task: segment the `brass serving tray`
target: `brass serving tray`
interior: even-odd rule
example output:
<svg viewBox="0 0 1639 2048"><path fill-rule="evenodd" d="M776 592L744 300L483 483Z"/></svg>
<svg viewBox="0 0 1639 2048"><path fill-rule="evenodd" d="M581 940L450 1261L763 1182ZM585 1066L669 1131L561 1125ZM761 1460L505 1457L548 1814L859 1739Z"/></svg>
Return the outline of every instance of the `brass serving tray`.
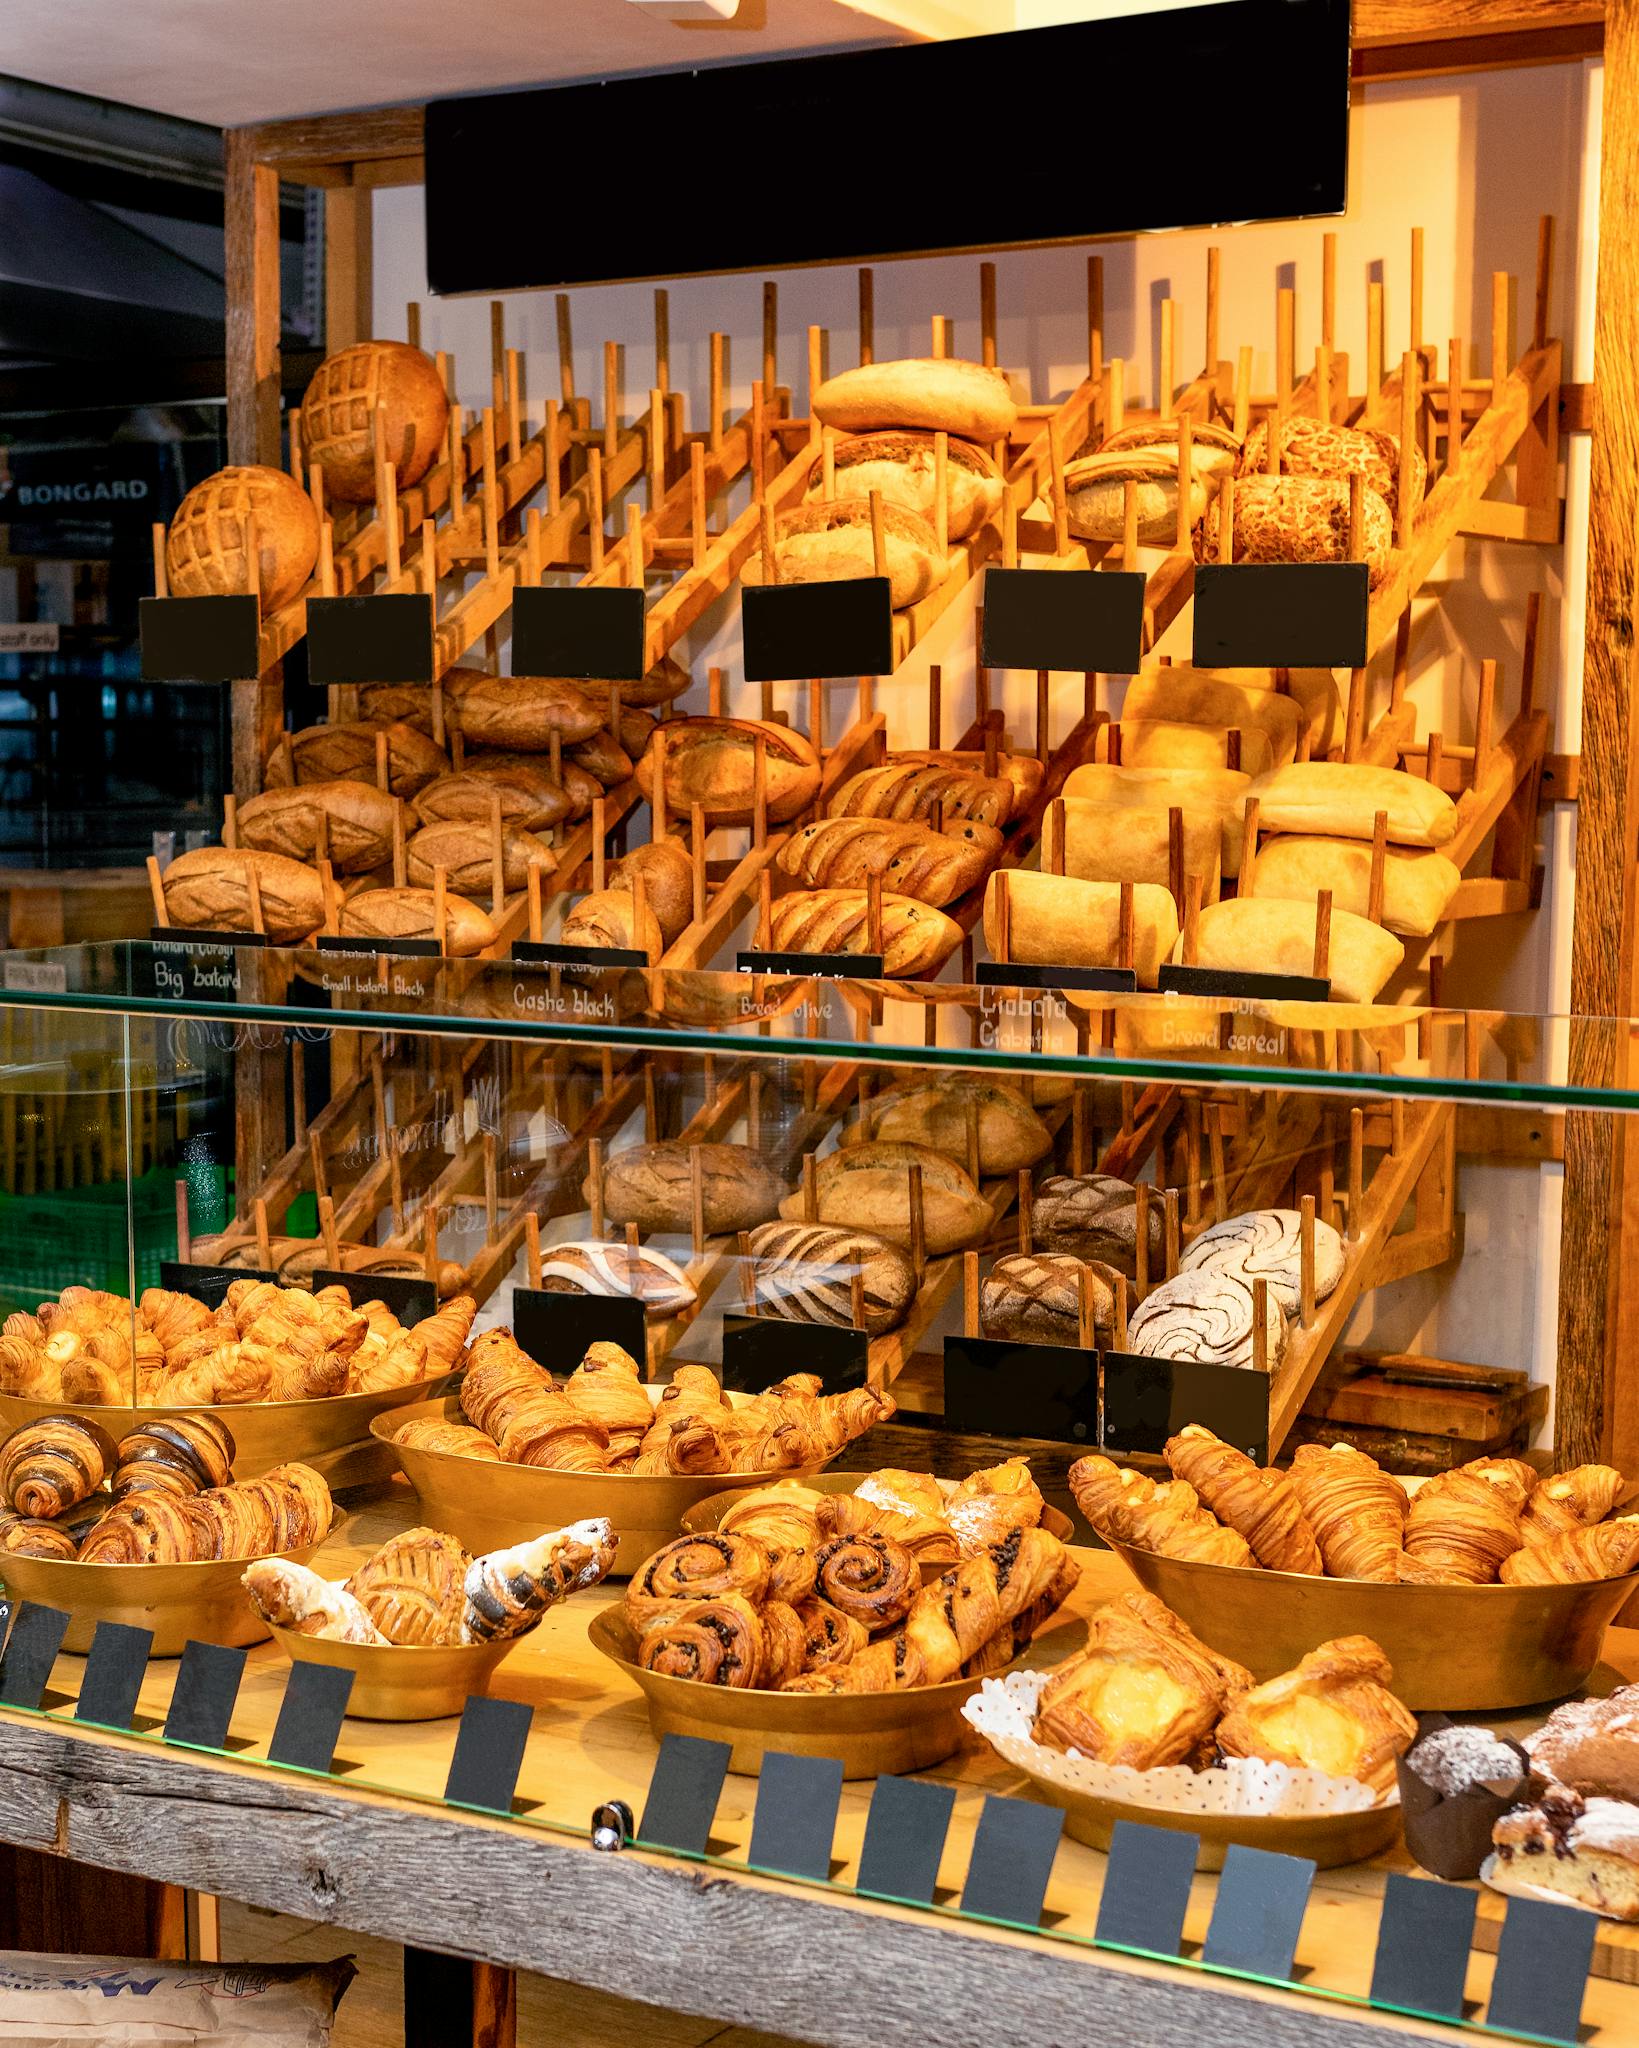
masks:
<svg viewBox="0 0 1639 2048"><path fill-rule="evenodd" d="M464 1421L457 1399L449 1396L376 1418L370 1433L389 1446L414 1487L428 1523L455 1535L474 1555L528 1541L545 1531L593 1516L607 1516L614 1524L619 1547L609 1577L629 1576L649 1555L677 1536L684 1513L709 1495L768 1484L770 1474L669 1476L574 1472L494 1462L396 1444L393 1432L412 1421L426 1419ZM662 1388L647 1389L657 1402ZM729 1395L737 1405L750 1397Z"/></svg>
<svg viewBox="0 0 1639 2048"><path fill-rule="evenodd" d="M495 1670L523 1637L473 1645L437 1646L360 1645L311 1637L273 1624L267 1630L289 1658L350 1670L355 1677L346 1712L350 1717L391 1722L413 1722L460 1716L470 1695L484 1695Z"/></svg>
<svg viewBox="0 0 1639 2048"><path fill-rule="evenodd" d="M211 1414L231 1430L236 1446L234 1473L239 1480L258 1477L280 1464L315 1457L368 1442L374 1420L407 1404L421 1403L450 1389L458 1375L446 1373L390 1390L287 1402L227 1403L195 1408L171 1404L102 1406L66 1404L13 1395L0 1395L0 1436L43 1417L62 1414L81 1416L101 1424L116 1440L142 1424L164 1417Z"/></svg>
<svg viewBox="0 0 1639 2048"><path fill-rule="evenodd" d="M1175 1560L1113 1542L1110 1546L1141 1585L1162 1600L1208 1643L1246 1665L1260 1682L1292 1669L1317 1643L1362 1633L1381 1645L1394 1669L1393 1691L1415 1711L1502 1712L1552 1701L1579 1690L1598 1661L1607 1627L1639 1586L1639 1574L1579 1584L1536 1587L1391 1585Z"/></svg>

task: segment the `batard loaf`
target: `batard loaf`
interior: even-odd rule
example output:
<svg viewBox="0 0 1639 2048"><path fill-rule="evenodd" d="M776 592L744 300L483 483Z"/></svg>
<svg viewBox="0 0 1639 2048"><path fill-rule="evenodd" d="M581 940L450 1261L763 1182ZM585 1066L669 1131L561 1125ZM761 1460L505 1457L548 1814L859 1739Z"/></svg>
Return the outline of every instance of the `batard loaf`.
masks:
<svg viewBox="0 0 1639 2048"><path fill-rule="evenodd" d="M481 896L493 888L492 837L489 821L453 820L426 824L408 838L406 849L407 880L420 887L432 887L435 869L441 866L447 870L447 887L463 895ZM526 888L530 866L540 867L544 878L557 870L557 855L543 839L503 822L502 839L503 888L510 891Z"/></svg>
<svg viewBox="0 0 1639 2048"><path fill-rule="evenodd" d="M874 531L869 498L853 497L806 504L780 516L776 522L775 545L779 583L791 584L866 578L877 574ZM939 552L934 526L901 503L883 502L881 509L886 574L890 583L890 606L897 611L919 602L944 579L949 564ZM741 581L754 586L769 580L760 553L744 564Z"/></svg>
<svg viewBox="0 0 1639 2048"><path fill-rule="evenodd" d="M677 841L669 840L641 845L624 856L609 873L610 888L631 892L634 877L642 876L647 902L656 917L665 944L669 946L691 922L693 911L693 869L688 855Z"/></svg>
<svg viewBox="0 0 1639 2048"><path fill-rule="evenodd" d="M1119 744L1120 764L1138 768L1223 768L1229 765L1231 730L1240 732L1240 771L1255 776L1266 774L1274 769L1275 759L1268 733L1255 726L1230 728L1167 718L1134 718L1099 726L1095 744L1095 761L1109 761L1114 745Z"/></svg>
<svg viewBox="0 0 1639 2048"><path fill-rule="evenodd" d="M819 789L821 770L818 754L807 737L783 726L733 718L691 717L668 722L657 729L635 772L643 796L653 804L656 753L664 735L666 802L671 817L686 816L691 806L699 803L710 825L749 824L753 818L757 739L763 740L768 821L783 824L809 806Z"/></svg>
<svg viewBox="0 0 1639 2048"><path fill-rule="evenodd" d="M1349 485L1333 478L1297 476L1271 477L1262 473L1236 478L1234 494L1234 561L1321 563L1347 560L1350 519ZM1362 558L1368 563L1372 588L1385 578L1393 542L1393 521L1386 501L1368 486L1362 493ZM1215 563L1219 558L1219 525L1223 496L1214 496L1192 534L1195 560Z"/></svg>
<svg viewBox="0 0 1639 2048"><path fill-rule="evenodd" d="M1009 819L1022 815L1040 791L1045 777L1045 767L1035 756L1001 752L996 759L995 776L1008 782L1012 791ZM977 775L988 774L981 751L935 750L929 751L895 750L886 755L886 764L930 766Z"/></svg>
<svg viewBox="0 0 1639 2048"><path fill-rule="evenodd" d="M1010 433L1018 414L1004 374L998 369L958 358L911 358L857 365L823 381L812 396L813 408L821 422L842 432L859 433L892 427L944 432L989 445Z"/></svg>
<svg viewBox="0 0 1639 2048"><path fill-rule="evenodd" d="M174 926L250 933L253 929L250 875L255 872L260 898L263 929L271 941L285 945L308 936L324 922L325 909L321 881L315 869L275 852L207 847L184 853L168 865L162 879L167 915Z"/></svg>
<svg viewBox="0 0 1639 2048"><path fill-rule="evenodd" d="M1090 763L1073 769L1063 788L1067 804L1074 798L1108 807L1171 809L1175 805L1190 813L1215 816L1222 830L1221 863L1223 876L1233 878L1239 871L1246 797L1252 785L1249 773L1218 768L1193 769Z"/></svg>
<svg viewBox="0 0 1639 2048"><path fill-rule="evenodd" d="M276 467L234 464L207 477L186 494L171 521L166 543L166 567L170 593L175 596L242 595L252 591L251 537L254 530L257 586L263 613L275 611L294 599L312 575L319 548L319 521L313 502L294 480Z"/></svg>
<svg viewBox="0 0 1639 2048"><path fill-rule="evenodd" d="M605 729L567 750L568 757L591 776L604 789L613 788L630 779L633 767L633 758L621 744Z"/></svg>
<svg viewBox="0 0 1639 2048"><path fill-rule="evenodd" d="M1314 971L1315 908L1313 904L1256 897L1220 902L1200 914L1196 964L1223 970L1306 976ZM1404 959L1404 948L1390 933L1363 917L1333 908L1327 970L1334 998L1343 1003L1370 1004ZM1182 959L1181 938L1172 957Z"/></svg>
<svg viewBox="0 0 1639 2048"><path fill-rule="evenodd" d="M1240 729L1243 734L1243 769L1254 773L1254 765L1248 757L1244 736L1251 728L1263 732L1269 740L1273 766L1283 766L1295 759L1304 716L1294 698L1277 692L1248 690L1189 667L1162 667L1139 674L1128 685L1120 713L1124 739L1129 721L1171 721L1219 729Z"/></svg>
<svg viewBox="0 0 1639 2048"><path fill-rule="evenodd" d="M1347 838L1281 834L1260 843L1251 896L1313 902L1321 890L1331 891L1334 907L1365 917L1369 903L1372 848L1366 841ZM1391 931L1412 936L1429 936L1442 920L1461 881L1460 870L1440 852L1388 848L1385 859L1382 921Z"/></svg>
<svg viewBox="0 0 1639 2048"><path fill-rule="evenodd" d="M400 722L361 719L307 727L291 736L287 746L277 746L270 759L266 779L267 787L289 786L285 762L294 760L296 785L347 780L376 781L376 736L382 732L387 738L388 781L391 794L410 798L449 769L449 761L427 736Z"/></svg>
<svg viewBox="0 0 1639 2048"><path fill-rule="evenodd" d="M1009 928L1006 958L1020 964L1098 967L1120 966L1120 885L1105 881L1087 881L1021 869L1008 875ZM1133 966L1141 987L1155 988L1160 966L1170 957L1179 937L1178 912L1168 888L1139 882L1133 890ZM1001 958L996 876L987 885L984 908L984 935L994 957Z"/></svg>
<svg viewBox="0 0 1639 2048"><path fill-rule="evenodd" d="M870 1231L905 1247L910 1242L910 1166L921 1167L925 1250L936 1257L982 1240L992 1226L991 1209L965 1171L942 1153L915 1143L872 1142L832 1152L818 1162L815 1179L819 1222ZM789 1221L806 1221L803 1192L798 1191L779 1202L779 1216Z"/></svg>
<svg viewBox="0 0 1639 2048"><path fill-rule="evenodd" d="M608 1220L622 1228L633 1223L641 1230L686 1233L691 1229L691 1153L697 1154L704 1202L704 1228L708 1234L735 1232L772 1220L789 1188L758 1153L745 1146L707 1143L696 1146L665 1142L631 1146L612 1155L604 1166L603 1204ZM582 1199L591 1202L590 1179L582 1185Z"/></svg>
<svg viewBox="0 0 1639 2048"><path fill-rule="evenodd" d="M990 777L959 768L909 762L871 768L850 779L832 798L828 807L831 817L859 816L905 820L927 819L938 805L946 821L970 819L999 828L1013 814L1014 786L1005 776Z"/></svg>
<svg viewBox="0 0 1639 2048"><path fill-rule="evenodd" d="M588 740L605 724L608 703L578 684L560 678L491 675L486 671L460 667L449 670L443 680L447 721L471 747L538 753L548 752L554 732L564 747Z"/></svg>
<svg viewBox="0 0 1639 2048"><path fill-rule="evenodd" d="M1346 479L1356 471L1384 501L1391 514L1397 510L1400 443L1397 437L1376 430L1352 428L1312 417L1287 413L1281 418L1281 470L1292 476ZM1267 465L1268 425L1263 421L1250 432L1240 463L1243 472L1262 472ZM1413 443L1414 502L1420 502L1426 480L1426 464L1421 450Z"/></svg>
<svg viewBox="0 0 1639 2048"><path fill-rule="evenodd" d="M848 1149L879 1141L926 1146L961 1164L969 1164L970 1118L977 1140L981 1175L1011 1174L1042 1159L1051 1148L1051 1134L1020 1091L1002 1084L951 1078L916 1087L880 1100L873 1108L868 1128L864 1122L851 1123L842 1133L841 1142Z"/></svg>
<svg viewBox="0 0 1639 2048"><path fill-rule="evenodd" d="M865 1330L873 1337L891 1330L904 1319L915 1293L915 1277L909 1258L898 1246L875 1234L823 1224L781 1221L762 1225L749 1235L753 1287L759 1310L789 1320L839 1327L853 1327L853 1276L860 1275Z"/></svg>
<svg viewBox="0 0 1639 2048"><path fill-rule="evenodd" d="M278 853L295 860L312 861L318 858L321 820L333 872L341 876L365 872L386 862L392 854L394 799L370 782L345 779L269 791L248 800L238 808L238 833L241 845L254 850Z"/></svg>
<svg viewBox="0 0 1639 2048"><path fill-rule="evenodd" d="M871 818L838 818L812 822L796 829L781 847L775 862L781 872L813 887L864 888L871 874L882 874L887 890L939 907L959 899L982 880L1000 851L1001 834L992 827L958 819L940 833L915 823Z"/></svg>
<svg viewBox="0 0 1639 2048"><path fill-rule="evenodd" d="M1085 1274L1095 1343L1113 1344L1117 1290L1122 1276L1113 1268L1061 1252L1012 1253L998 1259L980 1286L979 1313L981 1335L998 1340L1074 1347L1079 1343L1081 1275Z"/></svg>
<svg viewBox="0 0 1639 2048"><path fill-rule="evenodd" d="M567 754L561 758L558 775L552 778L548 756L525 751L486 750L469 758L469 765L480 774L525 772L545 776L559 782L569 800L571 817L578 818L586 816L593 802L604 793L602 785Z"/></svg>
<svg viewBox="0 0 1639 2048"><path fill-rule="evenodd" d="M645 904L642 920L638 919L634 894L630 889L610 887L583 896L564 918L559 936L561 944L601 949L633 949L645 953L651 963L657 963L665 946L660 924L652 909Z"/></svg>
<svg viewBox="0 0 1639 2048"><path fill-rule="evenodd" d="M870 939L867 890L828 888L788 893L773 902L770 919L771 951L827 954L868 952ZM894 980L933 974L962 942L962 928L938 909L918 900L884 891L881 902L881 934L884 977Z"/></svg>
<svg viewBox="0 0 1639 2048"><path fill-rule="evenodd" d="M418 792L411 808L424 825L445 822L490 822L495 797L500 797L504 825L524 831L540 831L579 813L565 787L552 779L544 766L501 766L487 761L484 766L439 776Z"/></svg>
<svg viewBox="0 0 1639 2048"><path fill-rule="evenodd" d="M1042 868L1085 881L1170 886L1170 807L1113 804L1094 799L1067 797L1047 807L1043 827ZM1215 902L1219 897L1224 826L1211 809L1197 810L1182 802L1177 805L1182 820L1184 875L1201 874L1204 902ZM1064 846L1060 856L1061 808Z"/></svg>
<svg viewBox="0 0 1639 2048"><path fill-rule="evenodd" d="M689 689L692 679L687 669L667 654L637 682L623 681L620 685L622 703L626 706L649 709L670 703Z"/></svg>
<svg viewBox="0 0 1639 2048"><path fill-rule="evenodd" d="M874 433L838 440L833 449L836 496L868 498L876 490L886 503L901 505L933 524L936 517L937 442L933 433L906 431ZM1002 508L1002 480L991 457L981 448L959 438L947 437L946 490L948 538L954 542L967 537ZM812 502L824 496L824 454L816 452L811 465L807 496Z"/></svg>
<svg viewBox="0 0 1639 2048"><path fill-rule="evenodd" d="M1294 832L1371 840L1378 811L1387 813L1387 837L1394 844L1437 848L1446 844L1456 831L1456 807L1451 798L1425 780L1402 771L1370 765L1313 761L1286 767L1256 783L1251 793L1259 799L1261 828L1273 832Z"/></svg>
<svg viewBox="0 0 1639 2048"><path fill-rule="evenodd" d="M435 890L409 887L368 890L350 898L339 913L339 931L343 936L437 939ZM446 890L443 953L449 957L472 957L495 943L496 933L489 916L477 905L452 890Z"/></svg>
<svg viewBox="0 0 1639 2048"><path fill-rule="evenodd" d="M370 503L375 495L376 421L380 417L386 458L401 492L418 483L444 450L450 405L435 360L407 342L365 340L326 357L310 380L301 406L302 443L308 457L322 468L327 495L347 503Z"/></svg>

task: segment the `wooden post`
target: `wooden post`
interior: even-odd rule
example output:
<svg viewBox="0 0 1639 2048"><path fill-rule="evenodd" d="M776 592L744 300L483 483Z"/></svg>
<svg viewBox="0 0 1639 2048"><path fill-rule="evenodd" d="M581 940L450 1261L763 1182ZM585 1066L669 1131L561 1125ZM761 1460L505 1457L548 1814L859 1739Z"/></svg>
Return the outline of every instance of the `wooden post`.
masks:
<svg viewBox="0 0 1639 2048"><path fill-rule="evenodd" d="M255 160L255 130L234 127L226 133L224 219L228 457L230 463L280 466L280 272L279 185L277 169Z"/></svg>

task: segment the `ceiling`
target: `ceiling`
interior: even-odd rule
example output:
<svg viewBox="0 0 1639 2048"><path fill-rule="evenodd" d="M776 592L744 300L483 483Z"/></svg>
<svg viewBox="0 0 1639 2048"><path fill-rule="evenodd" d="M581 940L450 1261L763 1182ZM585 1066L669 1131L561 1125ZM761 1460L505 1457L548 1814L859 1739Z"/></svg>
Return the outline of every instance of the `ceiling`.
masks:
<svg viewBox="0 0 1639 2048"><path fill-rule="evenodd" d="M734 22L684 25L668 20L665 6L626 0L470 0L463 8L438 0L274 0L0 0L0 66L16 77L219 126L406 101L465 91L746 59L827 47L976 32L1014 25L1014 0L743 0Z"/></svg>

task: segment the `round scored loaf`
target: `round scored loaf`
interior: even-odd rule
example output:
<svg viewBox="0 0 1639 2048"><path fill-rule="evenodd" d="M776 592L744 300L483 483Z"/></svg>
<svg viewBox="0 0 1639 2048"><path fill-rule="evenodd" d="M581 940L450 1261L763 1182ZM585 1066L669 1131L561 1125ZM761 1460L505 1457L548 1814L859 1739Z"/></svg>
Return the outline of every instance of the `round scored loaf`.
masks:
<svg viewBox="0 0 1639 2048"><path fill-rule="evenodd" d="M1181 1261L1181 1271L1233 1271L1251 1283L1263 1277L1287 1315L1298 1315L1302 1304L1301 1213L1290 1209L1262 1209L1231 1217L1208 1228L1189 1246ZM1313 1224L1313 1289L1316 1302L1330 1297L1344 1274L1345 1258L1342 1237L1332 1225L1318 1217Z"/></svg>
<svg viewBox="0 0 1639 2048"><path fill-rule="evenodd" d="M934 433L905 431L872 433L838 440L832 449L836 496L867 498L876 490L886 503L904 506L934 526L937 514L937 459ZM947 538L954 542L965 538L1002 509L1002 478L988 452L963 439L947 437L946 490ZM806 494L810 501L824 499L824 456L815 453Z"/></svg>
<svg viewBox="0 0 1639 2048"><path fill-rule="evenodd" d="M812 396L813 409L823 424L846 433L862 433L880 429L903 428L945 432L988 445L1011 433L1018 411L1002 370L959 358L908 358L859 365L824 380Z"/></svg>
<svg viewBox="0 0 1639 2048"><path fill-rule="evenodd" d="M749 1237L754 1292L758 1307L785 1319L835 1327L853 1327L853 1276L860 1274L864 1329L873 1337L887 1332L901 1323L915 1295L915 1276L909 1259L898 1246L875 1234L817 1223L779 1221L759 1226Z"/></svg>
<svg viewBox="0 0 1639 2048"><path fill-rule="evenodd" d="M757 740L763 739L768 821L782 824L806 808L818 792L822 770L817 752L807 737L786 727L747 720L701 716L669 721L657 729L635 771L642 794L653 805L656 749L664 744L665 792L669 816L682 817L698 803L710 825L750 824L753 818Z"/></svg>
<svg viewBox="0 0 1639 2048"><path fill-rule="evenodd" d="M170 593L176 596L241 595L251 592L251 532L255 533L256 579L263 614L276 611L296 597L313 573L319 546L319 520L311 498L282 470L258 465L235 465L213 473L186 494L171 521L166 544L166 569Z"/></svg>
<svg viewBox="0 0 1639 2048"><path fill-rule="evenodd" d="M1220 902L1201 912L1195 965L1222 970L1308 977L1314 970L1315 904L1253 897ZM1334 907L1331 919L1327 971L1333 998L1342 1003L1371 1004L1398 968L1405 954L1400 941L1368 919ZM1181 961L1183 946L1181 937L1171 957Z"/></svg>
<svg viewBox="0 0 1639 2048"><path fill-rule="evenodd" d="M869 578L878 574L870 500L866 497L851 497L806 504L780 516L776 524L776 556L781 584ZM932 523L903 504L886 501L881 506L886 574L890 584L890 606L896 611L916 604L943 580L949 564L939 553ZM741 581L756 586L769 580L760 553L744 565Z"/></svg>
<svg viewBox="0 0 1639 2048"><path fill-rule="evenodd" d="M1230 429L1218 422L1191 421L1191 471L1216 478L1234 469L1242 445ZM1176 417L1170 420L1144 422L1125 427L1106 438L1097 454L1122 454L1155 447L1169 453L1176 466L1181 424Z"/></svg>
<svg viewBox="0 0 1639 2048"><path fill-rule="evenodd" d="M1365 764L1315 761L1290 765L1259 781L1250 793L1259 799L1261 828L1274 832L1296 832L1372 840L1377 812L1387 813L1387 839L1393 844L1437 848L1449 843L1456 831L1456 806L1447 794L1424 779L1399 770Z"/></svg>
<svg viewBox="0 0 1639 2048"><path fill-rule="evenodd" d="M603 1199L607 1220L622 1228L633 1223L641 1230L686 1233L691 1229L691 1154L698 1154L706 1233L713 1234L749 1229L772 1219L788 1191L786 1183L750 1148L733 1144L657 1142L627 1147L608 1158L603 1171ZM582 1198L590 1203L593 1186L589 1178L582 1186Z"/></svg>
<svg viewBox="0 0 1639 2048"><path fill-rule="evenodd" d="M638 918L634 893L628 888L609 887L583 896L563 919L559 940L565 945L602 949L636 950L644 953L652 965L658 963L665 946L661 926L652 909L645 903L642 918Z"/></svg>
<svg viewBox="0 0 1639 2048"><path fill-rule="evenodd" d="M1009 921L1006 958L1022 965L1112 967L1120 965L1120 885L1018 869L1007 876ZM1139 882L1133 889L1133 965L1140 987L1155 988L1160 969L1179 941L1178 912L1169 888ZM984 936L994 959L1002 956L996 875L987 884L984 907Z"/></svg>
<svg viewBox="0 0 1639 2048"><path fill-rule="evenodd" d="M1397 512L1400 441L1395 437L1377 430L1353 428L1303 415L1285 414L1281 423L1281 467L1285 474L1347 480L1352 473L1360 473L1369 487L1383 498L1391 513ZM1239 463L1242 471L1261 473L1267 463L1268 421L1260 422L1250 433ZM1414 502L1420 502L1426 480L1426 464L1422 451L1413 445Z"/></svg>
<svg viewBox="0 0 1639 2048"><path fill-rule="evenodd" d="M490 820L443 820L424 825L409 837L406 847L408 881L418 886L432 887L435 869L441 866L447 870L447 886L463 895L483 896L493 887L493 838ZM540 868L543 880L557 870L557 855L545 841L504 821L501 836L503 890L526 889L531 866Z"/></svg>
<svg viewBox="0 0 1639 2048"><path fill-rule="evenodd" d="M1334 478L1257 473L1235 479L1232 558L1237 562L1338 563L1348 558L1350 495L1347 482ZM1375 588L1386 577L1393 540L1393 519L1385 499L1369 486L1362 493L1362 557L1368 565L1370 586ZM1219 560L1219 522L1223 500L1221 494L1210 501L1193 534L1193 553L1199 563Z"/></svg>
<svg viewBox="0 0 1639 2048"><path fill-rule="evenodd" d="M1322 889L1330 891L1336 908L1364 917L1369 909L1372 848L1367 841L1345 837L1279 834L1260 843L1251 892L1253 898L1280 898L1312 903ZM1444 918L1462 878L1457 866L1438 851L1389 847L1385 857L1382 921L1391 932L1414 936L1430 936Z"/></svg>
<svg viewBox="0 0 1639 2048"><path fill-rule="evenodd" d="M1038 1250L1068 1254L1112 1268L1132 1280L1136 1278L1138 1231L1136 1186L1112 1175L1093 1174L1077 1176L1052 1175L1037 1186L1031 1212L1032 1243ZM1164 1217L1161 1196L1155 1195L1148 1204L1146 1232L1149 1273L1160 1272L1164 1249Z"/></svg>
<svg viewBox="0 0 1639 2048"><path fill-rule="evenodd" d="M979 1302L980 1331L988 1339L1075 1347L1079 1343L1081 1274L1086 1273L1095 1342L1110 1345L1114 1341L1116 1292L1122 1276L1110 1266L1058 1252L1013 1253L999 1258L981 1283Z"/></svg>
<svg viewBox="0 0 1639 2048"><path fill-rule="evenodd" d="M669 946L691 922L693 914L693 867L688 855L677 841L668 840L641 845L624 856L609 873L610 888L631 892L634 877L642 876L647 903L657 919L665 944Z"/></svg>
<svg viewBox="0 0 1639 2048"><path fill-rule="evenodd" d="M369 781L341 779L265 791L238 808L238 834L242 846L310 863L318 858L321 819L333 872L340 876L364 873L391 858L395 809L394 798Z"/></svg>
<svg viewBox="0 0 1639 2048"><path fill-rule="evenodd" d="M367 503L375 497L375 417L380 411L385 455L400 491L420 481L444 449L449 413L448 397L434 360L414 345L393 341L362 341L325 358L311 380L302 403L302 439L309 458L320 464L328 496L349 503Z"/></svg>
<svg viewBox="0 0 1639 2048"><path fill-rule="evenodd" d="M1252 1369L1254 1365L1255 1294L1249 1282L1233 1270L1181 1271L1155 1288L1132 1314L1129 1323L1128 1349L1139 1355ZM1286 1321L1273 1287L1265 1293L1266 1366L1272 1371L1279 1363L1285 1348Z"/></svg>
<svg viewBox="0 0 1639 2048"><path fill-rule="evenodd" d="M412 939L437 939L436 896L433 888L402 888L369 889L348 899L337 921L342 936L362 938L393 937ZM446 890L443 953L450 958L473 957L495 943L496 933L489 916L476 904L451 890Z"/></svg>
<svg viewBox="0 0 1639 2048"><path fill-rule="evenodd" d="M903 1246L910 1245L910 1166L921 1167L925 1250L935 1257L981 1241L993 1224L991 1209L965 1171L942 1153L922 1144L875 1141L829 1153L817 1163L816 1202L819 1222L867 1230ZM806 1221L805 1196L799 1189L779 1202L779 1215L787 1221Z"/></svg>
<svg viewBox="0 0 1639 2048"><path fill-rule="evenodd" d="M262 929L275 944L288 944L306 937L324 923L325 910L322 884L316 870L276 852L204 847L180 855L165 869L162 882L167 914L174 926L248 932L254 929L249 875L254 871L260 896Z"/></svg>

